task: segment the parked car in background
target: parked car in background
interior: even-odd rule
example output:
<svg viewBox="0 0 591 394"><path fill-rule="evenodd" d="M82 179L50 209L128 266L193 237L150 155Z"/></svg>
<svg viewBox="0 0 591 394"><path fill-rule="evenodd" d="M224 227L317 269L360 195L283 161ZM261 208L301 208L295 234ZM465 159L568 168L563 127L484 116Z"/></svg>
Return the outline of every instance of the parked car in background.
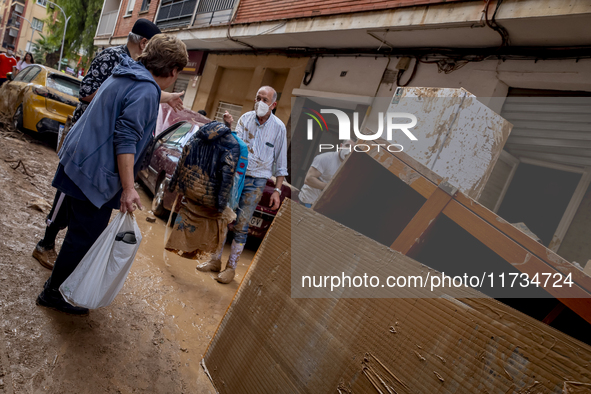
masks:
<svg viewBox="0 0 591 394"><path fill-rule="evenodd" d="M202 124L197 124L187 121L181 121L171 126L157 135L148 150L138 177L142 182L154 195L152 203L152 210L156 216L163 216L171 210L177 195L168 191L168 184L174 172L185 145ZM277 212L278 211L269 209L270 197L275 187L274 180L268 180L262 198L254 213L253 217L250 222L249 235L262 239L270 226ZM295 196L289 184L283 183L281 201L286 197L291 198Z"/></svg>
<svg viewBox="0 0 591 394"><path fill-rule="evenodd" d="M57 135L60 129L66 122L68 116L72 115L78 103L79 92L81 81L51 68L39 65L32 65L22 70L14 78L10 72L7 76L9 80L3 84L0 90L0 111L6 116L13 119L15 128L22 130L28 130L40 133L53 133Z"/></svg>

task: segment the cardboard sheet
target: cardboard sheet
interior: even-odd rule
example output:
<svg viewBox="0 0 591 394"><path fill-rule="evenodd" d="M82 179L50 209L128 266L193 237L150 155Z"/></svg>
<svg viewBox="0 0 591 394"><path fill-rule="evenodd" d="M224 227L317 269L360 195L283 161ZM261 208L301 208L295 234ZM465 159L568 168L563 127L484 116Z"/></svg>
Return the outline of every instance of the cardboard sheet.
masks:
<svg viewBox="0 0 591 394"><path fill-rule="evenodd" d="M569 393L587 389L591 383L591 348L548 326L489 298L453 298L444 296L434 299L395 298L367 299L291 299L291 253L296 248L313 260L354 264L348 255L351 251L332 247L331 239L337 232L347 243L363 245L357 253L366 254L362 264L370 264L373 251L383 254L384 246L313 211L292 203L286 199L207 350L202 363L219 393L542 393ZM394 251L390 251L393 265L398 261L419 267L419 263ZM292 223L298 223L298 237L292 237Z"/></svg>

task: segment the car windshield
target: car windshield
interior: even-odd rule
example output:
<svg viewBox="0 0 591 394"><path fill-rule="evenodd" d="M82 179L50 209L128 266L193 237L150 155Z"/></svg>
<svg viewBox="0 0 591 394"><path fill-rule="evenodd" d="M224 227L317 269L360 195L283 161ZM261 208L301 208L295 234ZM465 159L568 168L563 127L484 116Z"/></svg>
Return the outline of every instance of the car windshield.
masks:
<svg viewBox="0 0 591 394"><path fill-rule="evenodd" d="M57 75L52 74L48 76L47 81L47 87L58 90L59 92L78 98L79 96L80 82L71 78L64 77Z"/></svg>
<svg viewBox="0 0 591 394"><path fill-rule="evenodd" d="M188 132L190 132L193 127L194 126L190 123L185 123L181 125L180 125L178 129L171 133L170 137L166 140L166 143L170 145L181 145L181 143L183 139Z"/></svg>

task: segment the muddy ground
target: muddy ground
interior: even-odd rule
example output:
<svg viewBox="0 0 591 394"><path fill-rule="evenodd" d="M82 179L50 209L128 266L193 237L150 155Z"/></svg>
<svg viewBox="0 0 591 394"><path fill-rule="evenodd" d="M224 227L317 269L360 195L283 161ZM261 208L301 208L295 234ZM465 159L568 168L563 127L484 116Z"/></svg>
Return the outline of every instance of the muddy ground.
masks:
<svg viewBox="0 0 591 394"><path fill-rule="evenodd" d="M245 250L237 270L237 278L230 285L222 285L213 280L213 275L196 271L196 263L163 251L165 223L159 219L154 223L147 222L151 197L142 188L138 189L146 208L136 216L144 238L128 278L121 292L109 307L91 311L88 317L72 316L37 306L35 300L50 272L41 266L30 254L44 231L45 214L32 205L52 202L54 193L51 183L58 161L53 149L33 138L0 128L0 393L211 393L215 392L199 363L254 254L253 250ZM19 159L25 165L14 169ZM226 244L224 262L230 250ZM65 232L61 232L59 240L60 245Z"/></svg>

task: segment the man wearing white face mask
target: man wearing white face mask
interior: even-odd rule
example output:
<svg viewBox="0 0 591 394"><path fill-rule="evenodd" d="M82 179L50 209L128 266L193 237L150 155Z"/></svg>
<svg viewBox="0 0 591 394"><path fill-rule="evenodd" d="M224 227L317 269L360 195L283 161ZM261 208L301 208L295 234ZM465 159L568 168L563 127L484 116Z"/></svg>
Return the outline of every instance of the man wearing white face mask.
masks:
<svg viewBox="0 0 591 394"><path fill-rule="evenodd" d="M279 209L280 203L281 186L287 173L287 152L286 129L282 121L271 112L276 108L277 93L271 86L263 86L258 91L256 96L254 110L243 114L238 121L235 131L238 137L244 141L248 147L248 162L243 190L240 198L234 230L234 239L231 246L231 253L225 270L221 272L216 279L221 283L230 283L235 275L235 269L246 242L249 224L255 210L262 196L267 180L274 175L276 179L275 189L270 199L270 208L274 210ZM197 270L218 272L221 268L221 258L222 250L213 255L211 260L198 266Z"/></svg>
<svg viewBox="0 0 591 394"><path fill-rule="evenodd" d="M305 206L309 208L313 205L320 196L322 191L326 187L344 160L351 152L355 142L351 140L347 140L342 143L337 151L333 152L322 153L314 158L313 162L306 175L305 183L300 192L299 197L300 202Z"/></svg>

